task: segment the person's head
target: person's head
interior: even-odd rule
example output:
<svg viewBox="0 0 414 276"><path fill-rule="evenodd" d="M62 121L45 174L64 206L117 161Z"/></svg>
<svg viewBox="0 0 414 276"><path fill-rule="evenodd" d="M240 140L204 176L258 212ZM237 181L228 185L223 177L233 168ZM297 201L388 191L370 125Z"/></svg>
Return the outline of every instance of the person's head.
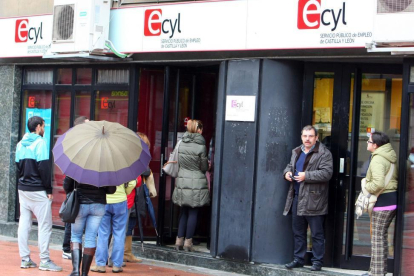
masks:
<svg viewBox="0 0 414 276"><path fill-rule="evenodd" d="M367 141L367 150L371 152L373 152L378 148L386 144L390 143L389 137L386 134L382 132L377 131L373 133L372 133Z"/></svg>
<svg viewBox="0 0 414 276"><path fill-rule="evenodd" d="M198 133L202 134L203 129L203 125L201 121L199 120L191 119L187 121L187 131L190 133Z"/></svg>
<svg viewBox="0 0 414 276"><path fill-rule="evenodd" d="M35 133L43 137L45 128L45 123L44 119L38 116L34 116L30 118L29 119L27 125L28 128L31 133Z"/></svg>
<svg viewBox="0 0 414 276"><path fill-rule="evenodd" d="M301 132L301 136L302 142L305 147L305 149L310 150L316 143L318 139L318 133L316 128L311 125L308 125L304 127Z"/></svg>
<svg viewBox="0 0 414 276"><path fill-rule="evenodd" d="M81 116L77 118L76 118L74 122L74 126L82 124L89 121L89 119L85 116Z"/></svg>
<svg viewBox="0 0 414 276"><path fill-rule="evenodd" d="M148 145L148 148L150 148L150 142L147 136L148 135L143 134L145 133L137 132L138 136Z"/></svg>

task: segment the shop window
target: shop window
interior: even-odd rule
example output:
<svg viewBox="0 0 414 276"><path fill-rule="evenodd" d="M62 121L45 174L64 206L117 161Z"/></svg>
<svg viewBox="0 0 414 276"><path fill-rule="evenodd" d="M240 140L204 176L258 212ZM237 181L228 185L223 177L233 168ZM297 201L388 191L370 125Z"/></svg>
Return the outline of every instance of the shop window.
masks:
<svg viewBox="0 0 414 276"><path fill-rule="evenodd" d="M332 125L333 96L334 86L334 73L330 72L316 72L314 76L314 86L313 109L313 118L312 123L318 130L319 140L330 148L330 140Z"/></svg>
<svg viewBox="0 0 414 276"><path fill-rule="evenodd" d="M413 230L414 220L414 94L410 94L410 105L409 126L408 149L407 172L406 185L404 193L405 200L404 213L402 252L401 275L411 275L414 270L414 265L413 261L414 253L414 234Z"/></svg>
<svg viewBox="0 0 414 276"><path fill-rule="evenodd" d="M76 84L81 85L91 85L92 83L92 69L90 68L78 68L76 71Z"/></svg>
<svg viewBox="0 0 414 276"><path fill-rule="evenodd" d="M21 123L21 132L22 136L29 131L27 127L27 122L30 117L34 116L38 116L42 117L45 121L45 132L43 137L46 141L48 148L50 149L51 118L52 110L52 90L25 90L23 94L23 101Z"/></svg>
<svg viewBox="0 0 414 276"><path fill-rule="evenodd" d="M410 83L414 83L414 66L411 66L410 71Z"/></svg>
<svg viewBox="0 0 414 276"><path fill-rule="evenodd" d="M59 137L67 131L70 127L71 93L70 91L56 91L56 97L54 111L55 115L54 124L54 135L53 146ZM54 164L52 165L53 169L52 179L53 193L54 199L52 203L52 219L54 225L64 225L64 224L59 217L59 209L62 203L65 199L65 193L63 189L63 181L65 176L59 168Z"/></svg>
<svg viewBox="0 0 414 276"><path fill-rule="evenodd" d="M117 91L96 91L95 114L95 120L104 120L112 122L117 122L121 124L126 127L128 123L128 115L129 95L129 91Z"/></svg>
<svg viewBox="0 0 414 276"><path fill-rule="evenodd" d="M74 119L78 118L80 116L86 116L89 120L90 116L91 92L87 91L76 91L75 96L75 104L74 115Z"/></svg>
<svg viewBox="0 0 414 276"><path fill-rule="evenodd" d="M98 78L97 83L100 84L129 84L129 70L127 69L113 69L115 70L109 69L100 69L102 70L98 70Z"/></svg>
<svg viewBox="0 0 414 276"><path fill-rule="evenodd" d="M41 70L35 69L28 69L26 70L25 71L24 80L24 84L27 85L31 84L35 85L48 84L52 84L53 82L53 71L50 69L39 69Z"/></svg>
<svg viewBox="0 0 414 276"><path fill-rule="evenodd" d="M72 69L70 68L62 68L57 70L57 83L55 84L62 84L71 85L72 83Z"/></svg>

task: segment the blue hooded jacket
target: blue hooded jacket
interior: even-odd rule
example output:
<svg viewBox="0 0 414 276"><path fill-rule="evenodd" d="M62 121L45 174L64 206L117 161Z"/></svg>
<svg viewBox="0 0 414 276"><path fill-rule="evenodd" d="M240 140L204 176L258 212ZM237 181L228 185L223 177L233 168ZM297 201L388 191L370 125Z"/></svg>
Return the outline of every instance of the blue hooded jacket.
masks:
<svg viewBox="0 0 414 276"><path fill-rule="evenodd" d="M46 191L47 194L52 194L51 176L48 152L46 142L40 135L33 133L26 133L21 141L17 144L16 151L16 156L15 160L19 174L18 189L25 191Z"/></svg>

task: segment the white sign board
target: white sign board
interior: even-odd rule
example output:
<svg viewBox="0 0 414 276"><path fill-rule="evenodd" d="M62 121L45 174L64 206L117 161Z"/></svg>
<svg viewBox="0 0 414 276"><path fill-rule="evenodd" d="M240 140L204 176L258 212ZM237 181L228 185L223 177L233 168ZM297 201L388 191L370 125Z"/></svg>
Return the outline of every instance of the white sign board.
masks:
<svg viewBox="0 0 414 276"><path fill-rule="evenodd" d="M131 6L111 10L109 37L117 50L124 53L167 52L235 51L256 50L346 48L365 48L365 44L371 42L375 11L375 0L298 0L294 1L278 0L227 0L206 2L198 1L189 3L173 3L162 5ZM0 57L21 57L42 56L51 43L53 15L43 15L17 18L0 18L0 30L2 30L2 42L0 46ZM74 27L76 32L77 21L75 17Z"/></svg>
<svg viewBox="0 0 414 276"><path fill-rule="evenodd" d="M253 122L255 121L256 101L256 96L244 96L230 95L232 96L227 96L226 101L226 108L225 121L238 121Z"/></svg>
<svg viewBox="0 0 414 276"><path fill-rule="evenodd" d="M0 45L0 57L31 57L42 56L49 49L52 38L52 15L44 15L40 16L23 17L13 18L0 18L0 27L2 39Z"/></svg>

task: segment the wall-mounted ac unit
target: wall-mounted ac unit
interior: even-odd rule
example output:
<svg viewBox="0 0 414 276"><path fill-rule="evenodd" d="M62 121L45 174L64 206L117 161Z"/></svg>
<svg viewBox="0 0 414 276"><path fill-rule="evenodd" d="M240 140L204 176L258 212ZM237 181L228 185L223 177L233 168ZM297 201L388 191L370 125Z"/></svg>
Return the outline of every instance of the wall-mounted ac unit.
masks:
<svg viewBox="0 0 414 276"><path fill-rule="evenodd" d="M109 30L110 8L110 0L54 0L54 6L53 23L52 42L51 47L48 53L55 54L73 54L80 53L101 54L105 52L105 42L108 38Z"/></svg>
<svg viewBox="0 0 414 276"><path fill-rule="evenodd" d="M414 0L377 0L377 9L374 17L373 42L378 46L397 46L414 45Z"/></svg>

